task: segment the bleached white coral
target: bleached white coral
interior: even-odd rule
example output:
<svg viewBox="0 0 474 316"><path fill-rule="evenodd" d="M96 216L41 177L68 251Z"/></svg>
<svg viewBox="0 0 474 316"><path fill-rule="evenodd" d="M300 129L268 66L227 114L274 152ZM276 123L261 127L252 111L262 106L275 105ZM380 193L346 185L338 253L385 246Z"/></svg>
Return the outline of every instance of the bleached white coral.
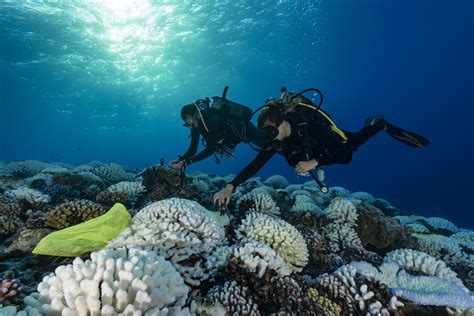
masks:
<svg viewBox="0 0 474 316"><path fill-rule="evenodd" d="M350 195L350 191L342 187L338 187L336 186L334 187L330 187L328 193L330 197L334 199L335 198L339 197L344 198L349 196Z"/></svg>
<svg viewBox="0 0 474 316"><path fill-rule="evenodd" d="M48 167L41 170L41 173L50 174L68 173L69 171L70 170L66 168L61 166L58 166L54 167Z"/></svg>
<svg viewBox="0 0 474 316"><path fill-rule="evenodd" d="M359 200L369 202L373 201L376 198L370 194L366 192L354 192L349 195L350 198Z"/></svg>
<svg viewBox="0 0 474 316"><path fill-rule="evenodd" d="M294 227L283 220L260 213L253 212L248 214L239 227L236 235L241 239L245 237L270 245L279 255L283 257L291 272L300 272L307 263L309 255L305 241L300 232Z"/></svg>
<svg viewBox="0 0 474 316"><path fill-rule="evenodd" d="M218 246L223 245L226 241L224 228L216 221L211 213L196 202L177 198L172 198L152 203L139 211L132 219L132 224L121 232L118 237L109 242L109 247L126 246L148 246L170 261L182 275L189 284L199 284L199 281L208 278L209 272L204 269L205 258ZM190 267L187 261L193 256L193 262Z"/></svg>
<svg viewBox="0 0 474 316"><path fill-rule="evenodd" d="M279 276L285 276L291 273L283 258L274 251L269 245L253 240L249 240L238 247L234 248L234 257L239 258L251 272L257 272L260 279L268 268L276 271Z"/></svg>
<svg viewBox="0 0 474 316"><path fill-rule="evenodd" d="M298 184L292 184L288 185L285 189L287 192L291 194L293 191L300 190L302 189L302 185Z"/></svg>
<svg viewBox="0 0 474 316"><path fill-rule="evenodd" d="M377 268L368 263L369 262L352 262L348 265L353 269L356 269L358 273L367 278L379 281L387 285L392 293L396 295L412 301L417 304L468 308L474 306L474 299L470 296L470 291L461 284L442 278L435 276L417 276L411 275L404 270L395 262L386 262Z"/></svg>
<svg viewBox="0 0 474 316"><path fill-rule="evenodd" d="M404 225L414 223L424 219L426 218L422 216L411 215L409 216L403 215L399 215L401 216L394 216L393 218L397 220L402 224Z"/></svg>
<svg viewBox="0 0 474 316"><path fill-rule="evenodd" d="M430 231L423 224L419 223L411 223L404 225L411 230L416 233L424 234L428 234Z"/></svg>
<svg viewBox="0 0 474 316"><path fill-rule="evenodd" d="M465 265L474 270L474 256L463 251L461 245L468 247L469 244L457 239L444 236L431 234L427 235L413 234L417 239L419 245L418 249L431 255L438 259L445 261L448 265L455 266L459 264Z"/></svg>
<svg viewBox="0 0 474 316"><path fill-rule="evenodd" d="M25 177L32 176L40 172L44 169L50 167L55 167L54 165L47 163L39 161L33 160L23 160L21 161L13 161L6 164L4 168L7 174L12 175L23 176Z"/></svg>
<svg viewBox="0 0 474 316"><path fill-rule="evenodd" d="M36 180L42 180L47 185L51 185L52 183L53 176L51 174L39 173L35 175L26 179L26 182L29 184Z"/></svg>
<svg viewBox="0 0 474 316"><path fill-rule="evenodd" d="M112 192L122 192L127 194L128 198L133 206L136 202L139 196L145 192L146 192L146 188L144 187L142 183L138 182L130 181L123 181L112 185L108 187L107 191Z"/></svg>
<svg viewBox="0 0 474 316"><path fill-rule="evenodd" d="M274 188L275 189L282 189L288 186L288 180L284 177L280 175L275 175L270 177L265 180L265 184L270 186Z"/></svg>
<svg viewBox="0 0 474 316"><path fill-rule="evenodd" d="M13 198L19 200L25 200L32 204L39 203L48 203L50 200L50 196L39 191L25 187L20 187L20 188L8 191L5 192L5 195L11 198Z"/></svg>
<svg viewBox="0 0 474 316"><path fill-rule="evenodd" d="M466 242L470 242L470 243L474 242L474 231L470 230L463 230L459 232L450 236L450 238L452 238Z"/></svg>
<svg viewBox="0 0 474 316"><path fill-rule="evenodd" d="M249 211L256 211L265 213L276 214L280 214L280 209L277 204L269 194L259 188L256 188L238 199L236 205L239 208L241 204L245 201L249 200L253 202L254 206Z"/></svg>
<svg viewBox="0 0 474 316"><path fill-rule="evenodd" d="M93 168L91 172L98 176L104 181L111 183L113 183L121 181L125 179L125 170L119 165L114 163L110 163L108 164L103 164Z"/></svg>
<svg viewBox="0 0 474 316"><path fill-rule="evenodd" d="M194 178L196 179L193 179L192 184L196 187L198 191L202 193L209 192L210 188L208 183L205 181L198 178Z"/></svg>
<svg viewBox="0 0 474 316"><path fill-rule="evenodd" d="M435 229L444 229L455 233L459 231L459 228L451 222L443 218L437 217L429 217L431 218L426 218L425 220L429 225Z"/></svg>
<svg viewBox="0 0 474 316"><path fill-rule="evenodd" d="M329 244L332 250L337 251L344 249L359 249L363 248L362 243L352 225L345 223L338 223L334 222L329 224L323 228L325 237L329 240Z"/></svg>
<svg viewBox="0 0 474 316"><path fill-rule="evenodd" d="M44 315L115 315L119 313L130 315L137 313L158 314L171 311L184 314L189 314L188 309L182 309L186 302L189 289L184 283L181 277L170 263L153 252L137 248L120 248L118 249L107 249L91 253L91 259L84 261L79 257L74 260L72 264L59 266L54 273L43 278L42 282L38 284L37 292L24 299L25 304L34 308Z"/></svg>
<svg viewBox="0 0 474 316"><path fill-rule="evenodd" d="M462 281L457 277L456 273L449 268L444 261L439 260L432 256L424 252L411 249L398 249L391 252L387 253L384 262L393 262L397 264L402 268L409 271L421 272L427 275L436 276L462 285Z"/></svg>
<svg viewBox="0 0 474 316"><path fill-rule="evenodd" d="M330 205L326 208L325 212L326 216L330 219L335 223L345 223L352 226L355 226L358 217L357 210L353 203L348 200L344 198L336 198L331 201Z"/></svg>
<svg viewBox="0 0 474 316"><path fill-rule="evenodd" d="M360 312L366 312L370 315L374 314L377 315L390 315L389 310L395 310L399 307L405 306L402 302L398 301L396 296L393 296L390 301L390 306L383 307L381 302L377 300L374 301L375 293L368 290L367 284L357 285L355 279L357 273L357 269L350 265L345 265L338 269L334 274L344 283L347 288L349 288L355 299Z"/></svg>
<svg viewBox="0 0 474 316"><path fill-rule="evenodd" d="M294 203L291 209L289 210L292 212L309 212L315 214L316 216L320 216L324 214L324 211L316 204L312 198L306 195L297 195L296 194Z"/></svg>

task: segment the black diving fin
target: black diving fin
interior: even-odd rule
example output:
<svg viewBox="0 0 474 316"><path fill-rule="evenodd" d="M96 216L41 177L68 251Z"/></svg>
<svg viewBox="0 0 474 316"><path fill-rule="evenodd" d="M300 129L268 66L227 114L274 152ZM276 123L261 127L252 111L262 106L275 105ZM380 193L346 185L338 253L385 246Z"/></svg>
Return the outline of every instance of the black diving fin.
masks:
<svg viewBox="0 0 474 316"><path fill-rule="evenodd" d="M418 148L425 147L432 143L426 138L420 135L400 128L395 126L384 120L386 128L385 129L386 133L397 140L409 146Z"/></svg>

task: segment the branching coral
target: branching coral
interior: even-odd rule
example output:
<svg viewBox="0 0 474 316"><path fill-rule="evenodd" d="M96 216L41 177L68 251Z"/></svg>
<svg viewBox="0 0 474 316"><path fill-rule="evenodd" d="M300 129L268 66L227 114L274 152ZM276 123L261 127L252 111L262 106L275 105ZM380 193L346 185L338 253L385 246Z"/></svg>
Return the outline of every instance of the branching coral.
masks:
<svg viewBox="0 0 474 316"><path fill-rule="evenodd" d="M163 199L167 197L172 193L176 191L179 186L181 181L179 175L171 169L166 167L158 166L146 169L143 174L143 184L149 194L152 201L158 201Z"/></svg>
<svg viewBox="0 0 474 316"><path fill-rule="evenodd" d="M205 259L211 253L215 247L222 245L226 242L224 229L205 208L193 201L176 198L172 198L153 203L140 210L134 217L131 225L127 228L115 239L108 243L110 247L135 245L136 246L149 246L159 254L170 260L189 284L199 284L200 280L208 278L210 272L204 268Z"/></svg>
<svg viewBox="0 0 474 316"><path fill-rule="evenodd" d="M325 313L321 315L328 316L339 316L341 313L341 307L337 304L325 296L324 295L320 295L316 289L314 288L310 288L307 293L307 297L311 300L319 304L324 312Z"/></svg>
<svg viewBox="0 0 474 316"><path fill-rule="evenodd" d="M350 291L339 279L332 275L328 274L323 274L316 279L317 287L320 290L339 306L340 306L344 314L350 314L355 312L356 308L356 303L354 297Z"/></svg>
<svg viewBox="0 0 474 316"><path fill-rule="evenodd" d="M72 264L57 267L54 274L46 276L38 286L38 292L24 299L26 304L36 309L43 314L51 315L60 313L64 314L93 315L115 315L120 312L125 315L143 312L152 315L169 312L189 314L188 309L181 309L185 304L189 290L178 273L168 261L152 252L141 249L134 249L121 248L102 250L91 254L91 259L84 261L80 258L76 258Z"/></svg>
<svg viewBox="0 0 474 316"><path fill-rule="evenodd" d="M0 283L0 306L3 305L16 304L20 302L24 295L22 285L20 280L16 279L2 279Z"/></svg>
<svg viewBox="0 0 474 316"><path fill-rule="evenodd" d="M342 198L334 198L328 207L325 211L326 216L335 223L345 223L355 227L357 218L358 217L357 210L353 203L346 199Z"/></svg>
<svg viewBox="0 0 474 316"><path fill-rule="evenodd" d="M252 299L248 297L248 288L239 286L235 281L228 281L221 285L216 285L209 291L202 302L193 301L191 307L191 311L199 315L244 315L255 316L260 315L257 304L254 303Z"/></svg>
<svg viewBox="0 0 474 316"><path fill-rule="evenodd" d="M5 192L5 196L21 201L23 200L31 204L47 203L50 201L50 197L47 195L40 192L36 190L24 187L23 187Z"/></svg>
<svg viewBox="0 0 474 316"><path fill-rule="evenodd" d="M453 233L459 232L459 228L451 222L445 219L438 217L429 217L431 218L426 218L424 221L435 230L446 230L450 232L455 232Z"/></svg>
<svg viewBox="0 0 474 316"><path fill-rule="evenodd" d="M363 248L361 241L358 236L352 225L345 223L332 223L325 226L323 230L325 236L329 241L329 243L332 249L337 252L343 249L359 249Z"/></svg>
<svg viewBox="0 0 474 316"><path fill-rule="evenodd" d="M283 258L276 253L269 245L257 241L253 241L248 241L239 247L236 247L234 251L234 257L240 259L251 272L257 272L259 277L262 277L267 269L273 269L281 276L285 276L291 274Z"/></svg>
<svg viewBox="0 0 474 316"><path fill-rule="evenodd" d="M58 229L62 229L94 218L103 214L105 211L102 207L90 201L86 200L76 200L63 203L59 205L44 215L45 221L48 226L52 228Z"/></svg>
<svg viewBox="0 0 474 316"><path fill-rule="evenodd" d="M103 205L110 207L114 205L116 203L120 203L124 204L127 208L131 208L131 204L129 202L129 197L127 193L125 192L119 192L101 191L95 198L96 202Z"/></svg>
<svg viewBox="0 0 474 316"><path fill-rule="evenodd" d="M411 275L404 270L395 262L387 262L382 265L378 269L366 262L352 262L347 268L351 270L355 269L360 274L367 278L374 279L388 285L391 292L396 295L412 301L418 304L426 305L445 306L464 308L469 307L474 307L474 300L471 296L469 291L462 284L446 279L434 276L415 276Z"/></svg>
<svg viewBox="0 0 474 316"><path fill-rule="evenodd" d="M114 193L126 193L130 204L133 205L135 204L139 196L142 194L146 191L145 186L138 182L128 181L123 181L112 185L108 187L107 191Z"/></svg>
<svg viewBox="0 0 474 316"><path fill-rule="evenodd" d="M393 262L397 264L402 268L408 271L421 272L427 275L439 277L462 285L462 281L457 277L456 273L447 267L446 263L431 256L426 253L420 251L409 249L398 249L387 254L383 262Z"/></svg>
<svg viewBox="0 0 474 316"><path fill-rule="evenodd" d="M357 269L349 264L340 268L334 273L344 284L354 296L359 312L381 315L388 315L390 314L389 310L395 310L399 307L403 306L403 303L399 302L396 296L392 296L390 300L389 306L383 306L382 302L378 298L375 292L371 291L369 287L365 282L365 280L356 280Z"/></svg>
<svg viewBox="0 0 474 316"><path fill-rule="evenodd" d="M0 236L14 234L17 230L22 224L21 220L17 217L13 216L12 217L8 216L1 216L0 214Z"/></svg>
<svg viewBox="0 0 474 316"><path fill-rule="evenodd" d="M273 214L280 214L280 209L276 203L269 194L264 191L257 190L261 188L257 188L244 195L238 199L236 204L237 208L240 208L242 204L246 201L251 201L252 205L248 211L254 211Z"/></svg>
<svg viewBox="0 0 474 316"><path fill-rule="evenodd" d="M248 214L239 227L237 233L240 238L245 237L268 244L280 255L284 258L286 263L292 272L297 272L301 271L308 261L308 251L304 239L298 230L283 220L260 213L253 212Z"/></svg>
<svg viewBox="0 0 474 316"><path fill-rule="evenodd" d="M7 216L14 216L18 217L21 213L21 209L17 202L13 199L7 197L2 194L0 194L0 215Z"/></svg>
<svg viewBox="0 0 474 316"><path fill-rule="evenodd" d="M7 172L5 173L16 176L25 177L32 176L40 172L44 169L50 167L56 167L51 164L33 160L24 160L22 161L13 161L5 165L4 168Z"/></svg>
<svg viewBox="0 0 474 316"><path fill-rule="evenodd" d="M110 183L115 183L123 180L126 179L125 171L120 165L112 163L107 163L109 164L103 164L93 168L91 172L98 176L104 181Z"/></svg>

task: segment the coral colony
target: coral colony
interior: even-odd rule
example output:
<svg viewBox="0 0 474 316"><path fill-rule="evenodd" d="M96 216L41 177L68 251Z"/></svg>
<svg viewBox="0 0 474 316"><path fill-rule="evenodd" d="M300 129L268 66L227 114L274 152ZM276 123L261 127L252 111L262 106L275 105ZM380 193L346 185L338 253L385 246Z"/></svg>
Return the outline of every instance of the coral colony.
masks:
<svg viewBox="0 0 474 316"><path fill-rule="evenodd" d="M314 182L290 185L284 177L276 175L266 179L252 178L236 189L228 211L224 215L216 211L211 197L233 177L212 176L197 172L187 175L183 182L173 170L161 166L142 170L127 169L117 164L94 162L78 166L34 161L0 162L0 315L392 315L473 315L474 300L471 292L474 288L474 231L459 228L445 219L436 217L427 218L401 211L388 202L364 192L351 192L341 187L331 187L328 194L322 194ZM129 225L102 249L74 258L35 256L30 252L42 238L52 232L76 225L106 213L116 203L122 203L133 217Z"/></svg>

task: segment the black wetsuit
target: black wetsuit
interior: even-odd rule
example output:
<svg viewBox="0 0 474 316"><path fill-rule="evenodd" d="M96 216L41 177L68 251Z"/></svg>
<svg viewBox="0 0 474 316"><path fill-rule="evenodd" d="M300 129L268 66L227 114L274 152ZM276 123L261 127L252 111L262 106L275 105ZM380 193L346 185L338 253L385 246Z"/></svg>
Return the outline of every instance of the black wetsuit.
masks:
<svg viewBox="0 0 474 316"><path fill-rule="evenodd" d="M291 129L291 135L287 138L281 141L274 141L272 145L259 153L254 160L245 167L230 183L236 187L254 175L272 158L274 154L278 153L284 156L290 166L294 167L299 161L307 161L314 159L318 162L318 166L337 164L346 164L351 161L353 152L370 138L385 128L383 121L373 125L363 127L359 132L342 131L348 139L346 140L337 133L332 130L327 120L319 115L315 112L303 111L304 112L286 114L285 119L290 123Z"/></svg>
<svg viewBox="0 0 474 316"><path fill-rule="evenodd" d="M245 121L229 118L224 115L218 110L210 108L201 111L206 126L200 121L198 128L191 128L191 143L187 151L181 157L182 160L186 160L188 164L198 162L227 147L232 149L241 142L251 143L261 149L264 144L264 139L258 129L249 121ZM205 149L196 154L199 145L199 141L201 134L205 142Z"/></svg>

